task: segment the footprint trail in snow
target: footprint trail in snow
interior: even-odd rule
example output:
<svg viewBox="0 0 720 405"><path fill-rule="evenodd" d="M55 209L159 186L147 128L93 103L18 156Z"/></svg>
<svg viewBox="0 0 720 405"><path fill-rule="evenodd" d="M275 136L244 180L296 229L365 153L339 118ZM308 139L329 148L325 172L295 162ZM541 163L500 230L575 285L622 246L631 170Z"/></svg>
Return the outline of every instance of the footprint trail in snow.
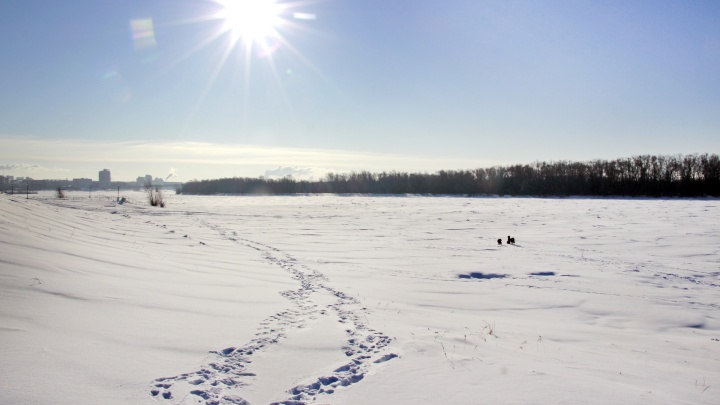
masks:
<svg viewBox="0 0 720 405"><path fill-rule="evenodd" d="M368 311L356 299L347 294L326 285L327 279L318 271L310 269L290 255L270 246L257 242L239 238L234 231L230 237L223 229L204 223L227 239L261 252L264 259L288 271L301 286L296 290L283 291L282 295L292 303L292 307L274 314L261 322L255 338L244 345L210 352L210 360L197 371L182 374L172 377L158 378L152 384L150 395L177 403L234 404L243 405L251 403L242 398L242 388L251 384L251 379L256 376L251 367L253 355L279 344L294 330L305 327L305 319L315 319L321 315L334 315L345 328L346 341L342 349L348 359L347 363L316 378L313 382L288 389L286 398L273 404L297 405L306 404L319 396L332 394L335 390L361 381L370 370L379 364L399 356L395 353L390 353L388 346L393 339L379 331L369 328L364 314ZM314 302L317 294L332 295L332 303L321 305Z"/></svg>

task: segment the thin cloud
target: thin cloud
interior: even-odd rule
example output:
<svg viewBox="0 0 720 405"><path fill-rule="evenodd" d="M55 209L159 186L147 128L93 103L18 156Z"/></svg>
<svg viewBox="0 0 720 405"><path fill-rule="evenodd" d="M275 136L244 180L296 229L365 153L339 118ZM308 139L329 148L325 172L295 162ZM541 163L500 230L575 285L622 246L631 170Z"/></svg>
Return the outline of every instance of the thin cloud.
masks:
<svg viewBox="0 0 720 405"><path fill-rule="evenodd" d="M3 164L5 165L0 165L0 170L36 170L41 169L41 166L34 164Z"/></svg>
<svg viewBox="0 0 720 405"><path fill-rule="evenodd" d="M258 176L269 167L292 168L296 171L285 169L287 173L296 176L312 176L317 179L322 177L326 171L318 168L333 168L333 172L345 172L365 170L374 171L429 171L473 168L493 165L499 162L449 158L438 156L423 156L340 150L289 148L252 145L193 142L133 141L96 141L71 139L55 140L46 140L11 137L0 137L0 160L13 160L45 162L48 167L90 164L106 167L114 165L135 164L147 166L172 165L168 176L178 175L173 169L179 165L193 168L183 173L197 173L201 167L206 174L212 172L211 177ZM268 172L274 176L276 168Z"/></svg>
<svg viewBox="0 0 720 405"><path fill-rule="evenodd" d="M268 179L275 179L287 177L289 176L297 180L305 180L310 181L319 180L325 176L325 175L333 170L314 167L300 167L283 166L270 170L266 170L264 177Z"/></svg>

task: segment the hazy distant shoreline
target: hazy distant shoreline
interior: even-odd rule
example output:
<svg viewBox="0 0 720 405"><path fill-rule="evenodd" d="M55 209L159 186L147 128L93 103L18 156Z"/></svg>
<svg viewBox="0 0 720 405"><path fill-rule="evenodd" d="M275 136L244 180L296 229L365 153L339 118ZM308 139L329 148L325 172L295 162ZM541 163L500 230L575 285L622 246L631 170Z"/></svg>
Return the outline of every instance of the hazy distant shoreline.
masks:
<svg viewBox="0 0 720 405"><path fill-rule="evenodd" d="M209 195L216 194L311 194L328 193L332 194L449 195L546 196L647 197L720 197L720 156L706 153L687 155L643 155L609 161L597 160L582 162L535 162L530 164L461 170L440 171L433 173L382 172L377 174L366 171L337 174L329 173L321 180L297 180L290 176L279 179L238 177L186 182L176 189L179 194Z"/></svg>

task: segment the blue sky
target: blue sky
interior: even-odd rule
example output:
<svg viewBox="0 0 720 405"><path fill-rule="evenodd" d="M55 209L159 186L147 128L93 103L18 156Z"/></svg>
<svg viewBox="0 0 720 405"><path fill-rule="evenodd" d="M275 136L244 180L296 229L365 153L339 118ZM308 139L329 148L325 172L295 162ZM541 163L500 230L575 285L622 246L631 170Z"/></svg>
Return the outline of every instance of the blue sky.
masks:
<svg viewBox="0 0 720 405"><path fill-rule="evenodd" d="M0 2L0 166L4 174L37 178L97 177L97 171L108 167L116 180L131 180L140 175L177 173L177 180L295 173L299 176L356 170L436 171L538 161L611 159L639 154L719 153L720 139L720 1L508 1L452 0L446 1L338 0L278 2L282 23L274 26L278 36L248 43L222 19L224 4L209 0L11 1Z"/></svg>

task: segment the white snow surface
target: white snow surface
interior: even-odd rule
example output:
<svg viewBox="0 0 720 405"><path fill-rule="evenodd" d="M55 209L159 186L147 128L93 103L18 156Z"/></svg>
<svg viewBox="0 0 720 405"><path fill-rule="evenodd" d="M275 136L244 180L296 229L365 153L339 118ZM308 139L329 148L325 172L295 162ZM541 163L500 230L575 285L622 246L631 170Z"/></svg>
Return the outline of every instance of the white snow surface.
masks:
<svg viewBox="0 0 720 405"><path fill-rule="evenodd" d="M167 208L149 207L140 193L128 193L129 203L118 205L111 193L71 193L61 201L48 192L35 195L0 195L0 404L394 404L577 403L718 404L720 400L720 208L719 200L643 199L572 199L349 196L166 196ZM505 244L508 234L516 238L516 245Z"/></svg>

